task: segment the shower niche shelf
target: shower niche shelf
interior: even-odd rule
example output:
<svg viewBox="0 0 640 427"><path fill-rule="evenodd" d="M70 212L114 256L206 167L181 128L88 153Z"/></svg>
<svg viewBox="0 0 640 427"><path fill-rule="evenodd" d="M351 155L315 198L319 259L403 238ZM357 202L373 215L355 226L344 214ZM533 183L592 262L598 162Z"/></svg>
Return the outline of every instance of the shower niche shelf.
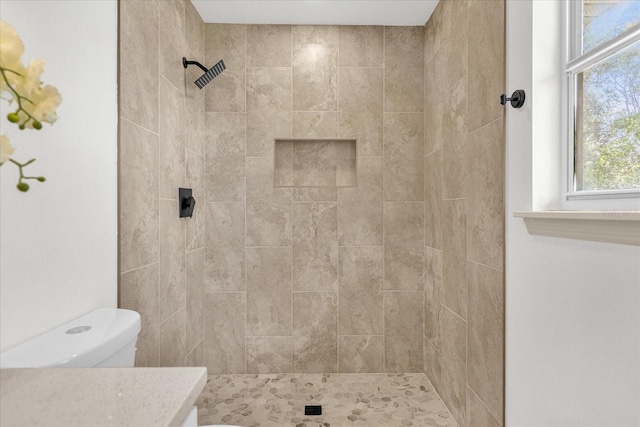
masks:
<svg viewBox="0 0 640 427"><path fill-rule="evenodd" d="M274 155L274 169L275 187L294 187L299 188L310 187L314 188L323 187L357 187L357 148L355 139L292 139L282 138L275 140Z"/></svg>

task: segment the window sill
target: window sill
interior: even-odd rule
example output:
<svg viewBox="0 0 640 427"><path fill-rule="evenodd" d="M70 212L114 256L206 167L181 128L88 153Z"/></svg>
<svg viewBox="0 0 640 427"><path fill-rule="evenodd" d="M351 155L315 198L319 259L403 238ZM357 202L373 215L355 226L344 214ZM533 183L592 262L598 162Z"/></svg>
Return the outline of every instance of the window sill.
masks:
<svg viewBox="0 0 640 427"><path fill-rule="evenodd" d="M516 211L513 216L523 218L529 234L574 239L622 244L640 246L640 211Z"/></svg>

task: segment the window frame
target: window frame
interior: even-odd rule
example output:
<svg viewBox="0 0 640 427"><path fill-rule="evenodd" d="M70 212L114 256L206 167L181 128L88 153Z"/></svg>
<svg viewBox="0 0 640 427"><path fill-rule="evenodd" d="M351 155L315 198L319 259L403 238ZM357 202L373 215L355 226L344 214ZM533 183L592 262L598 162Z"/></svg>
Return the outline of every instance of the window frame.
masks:
<svg viewBox="0 0 640 427"><path fill-rule="evenodd" d="M581 191L575 190L576 138L576 118L577 98L575 79L577 74L598 63L611 57L623 49L635 43L640 41L640 26L631 29L597 46L585 53L582 53L583 5L583 0L577 1L565 0L565 31L564 37L565 41L563 67L564 78L562 83L565 87L563 104L566 113L565 122L566 131L565 136L567 152L566 171L566 184L564 198L568 201L620 199L640 198L640 189Z"/></svg>

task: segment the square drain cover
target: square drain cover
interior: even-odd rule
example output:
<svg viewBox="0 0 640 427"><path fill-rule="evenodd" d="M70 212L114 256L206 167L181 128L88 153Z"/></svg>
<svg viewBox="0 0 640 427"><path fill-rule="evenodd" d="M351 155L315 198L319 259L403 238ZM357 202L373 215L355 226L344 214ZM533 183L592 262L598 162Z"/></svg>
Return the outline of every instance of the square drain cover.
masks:
<svg viewBox="0 0 640 427"><path fill-rule="evenodd" d="M318 406L305 406L305 415L322 415L322 409L320 405L316 405Z"/></svg>

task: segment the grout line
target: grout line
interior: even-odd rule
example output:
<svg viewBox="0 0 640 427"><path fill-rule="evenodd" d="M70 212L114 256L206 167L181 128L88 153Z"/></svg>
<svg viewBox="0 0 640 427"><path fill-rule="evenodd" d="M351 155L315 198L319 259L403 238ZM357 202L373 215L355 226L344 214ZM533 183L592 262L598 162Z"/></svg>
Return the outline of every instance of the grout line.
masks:
<svg viewBox="0 0 640 427"><path fill-rule="evenodd" d="M209 290L205 290L205 295L218 294L242 294L245 292L243 291L220 291L212 290L214 291Z"/></svg>
<svg viewBox="0 0 640 427"><path fill-rule="evenodd" d="M333 293L337 294L337 291L318 290L319 291L303 291L293 290L290 292L299 294L304 293Z"/></svg>
<svg viewBox="0 0 640 427"><path fill-rule="evenodd" d="M339 233L338 234L339 226L338 204L336 200L336 228L335 239L337 250L336 271L337 275L336 279L337 283L336 302L336 362L337 372L341 373L340 358L340 341L339 337L340 325L340 270L339 272L340 262ZM337 138L340 133L339 125L340 107L340 57L340 39L341 27L338 27L338 41L337 50L338 62L336 72L336 132L335 134ZM357 179L357 168L356 170L356 181Z"/></svg>
<svg viewBox="0 0 640 427"><path fill-rule="evenodd" d="M125 271L119 273L120 275L125 274L151 266L155 264L159 264L159 260L158 260L151 263L134 268L129 270Z"/></svg>
<svg viewBox="0 0 640 427"><path fill-rule="evenodd" d="M156 123L157 127L158 143L157 169L158 173L158 187L157 191L158 205L157 225L158 225L157 239L158 245L158 263L160 263L161 259L162 248L160 244L160 212L161 208L159 203L161 191L160 180L160 170L161 172L160 162L161 154L160 156L161 145L159 115L160 117L160 73L158 69L157 73L158 77L157 86L158 97L156 105L157 118ZM160 282L161 278L160 273L160 268L158 268L158 291L155 296L158 307L160 303ZM158 366L160 366L161 355L160 340L158 336L157 348ZM156 32L156 42L160 45L160 25L158 24ZM159 4L156 4L156 22L159 22ZM158 331L160 331L160 326L162 322L158 321L160 317L158 312L157 322Z"/></svg>
<svg viewBox="0 0 640 427"><path fill-rule="evenodd" d="M431 347L433 347L434 351L436 351L442 358L442 351L438 349L434 343L427 337L425 337L425 338Z"/></svg>
<svg viewBox="0 0 640 427"><path fill-rule="evenodd" d="M466 325L467 321L454 311L445 304L443 302L442 306L445 308L461 320L462 320Z"/></svg>
<svg viewBox="0 0 640 427"><path fill-rule="evenodd" d="M472 131L469 131L467 128L467 144L468 142L468 137L472 134L477 132L491 125L496 122L504 120L504 118L505 117L501 116L497 118L488 122L483 125Z"/></svg>
<svg viewBox="0 0 640 427"><path fill-rule="evenodd" d="M134 125L139 128L144 130L154 135L159 136L159 129L158 131L154 131L143 126L121 115L118 118L122 120L120 121L124 121Z"/></svg>
<svg viewBox="0 0 640 427"><path fill-rule="evenodd" d="M290 271L290 314L291 318L290 321L291 349L291 371L295 371L294 366L294 319L293 312L294 308L293 303L294 303L293 284L293 248L294 244L293 237L293 218L290 218L291 232ZM294 45L293 41L294 37L294 25L290 26L291 33L290 56L290 111L290 135L293 139L293 76L294 66L293 55ZM293 191L290 190L290 217L293 213L292 211ZM275 161L275 151L273 154Z"/></svg>
<svg viewBox="0 0 640 427"><path fill-rule="evenodd" d="M261 246L245 245L245 248L259 249L264 248L289 248L293 247L291 245L281 246Z"/></svg>
<svg viewBox="0 0 640 427"><path fill-rule="evenodd" d="M471 391L474 395L481 403L498 424L498 425L502 426L504 424L499 422L497 418L494 414L493 412L488 406L478 395L468 383L466 385L467 389Z"/></svg>
<svg viewBox="0 0 640 427"><path fill-rule="evenodd" d="M383 342L383 362L382 371L387 373L386 348L387 343L386 334L386 318L385 314L386 310L386 293L384 284L386 279L385 272L385 258L384 254L385 250L385 214L384 216L385 198L384 194L385 184L384 162L385 154L385 108L386 98L385 94L386 84L386 27L383 27L383 53L382 81L383 85L382 96L382 110L381 114L382 118L382 196L382 211L383 209L382 226L382 281L381 285L382 289L382 320Z"/></svg>
<svg viewBox="0 0 640 427"><path fill-rule="evenodd" d="M384 335L376 334L341 334L338 336L343 337L381 337Z"/></svg>
<svg viewBox="0 0 640 427"><path fill-rule="evenodd" d="M384 66L374 67L368 66L340 66L337 68L350 69L376 69L381 70L379 69L384 69Z"/></svg>
<svg viewBox="0 0 640 427"><path fill-rule="evenodd" d="M247 349L246 343L248 318L247 309L248 303L247 280L247 247L246 243L247 239L247 170L246 166L247 160L247 136L248 94L247 69L247 27L245 24L245 53L244 88L245 94L244 99L245 103L244 114L244 152L245 156L244 163L244 234L244 246L243 250L244 264L244 322L245 347L244 352L245 363L244 372L247 373L247 359L246 355Z"/></svg>
<svg viewBox="0 0 640 427"><path fill-rule="evenodd" d="M490 266L486 264L467 258L466 262L470 262L474 264L488 268L497 272L504 273L504 270Z"/></svg>

